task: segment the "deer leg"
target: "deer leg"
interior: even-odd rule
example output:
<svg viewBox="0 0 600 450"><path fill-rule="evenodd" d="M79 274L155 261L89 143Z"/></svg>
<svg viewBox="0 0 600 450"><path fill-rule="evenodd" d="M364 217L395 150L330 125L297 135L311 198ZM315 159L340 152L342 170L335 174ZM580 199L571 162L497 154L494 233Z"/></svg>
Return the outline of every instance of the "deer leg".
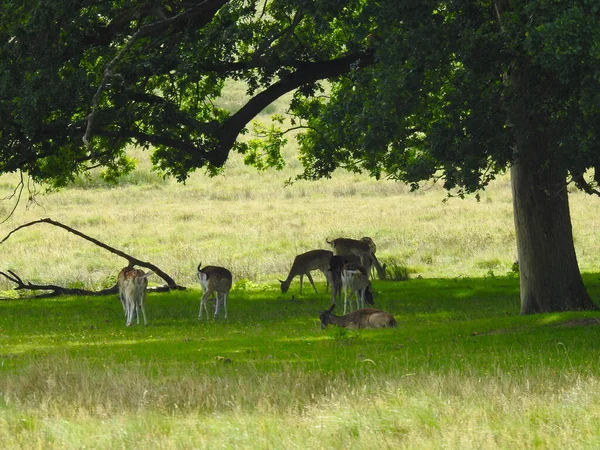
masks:
<svg viewBox="0 0 600 450"><path fill-rule="evenodd" d="M212 316L216 319L220 310L221 300L221 294L217 292L216 295L215 305L214 316Z"/></svg>
<svg viewBox="0 0 600 450"><path fill-rule="evenodd" d="M142 296L140 304L140 308L142 312L144 324L146 327L148 324L145 311L145 298L146 296L145 291Z"/></svg>
<svg viewBox="0 0 600 450"><path fill-rule="evenodd" d="M319 293L318 292L315 285L312 277L310 273L311 272L307 272L306 274L309 280L315 291L315 293Z"/></svg>
<svg viewBox="0 0 600 450"><path fill-rule="evenodd" d="M133 320L134 310L134 302L132 302L130 298L126 298L127 309L127 313L126 326L130 326Z"/></svg>
<svg viewBox="0 0 600 450"><path fill-rule="evenodd" d="M329 291L330 283L330 276L328 272L327 271L323 271L323 273L326 279L326 295Z"/></svg>
<svg viewBox="0 0 600 450"><path fill-rule="evenodd" d="M198 319L202 319L202 309L204 308L207 318L209 317L206 305L206 302L212 293L214 291L208 290L207 290L201 298L200 307Z"/></svg>
<svg viewBox="0 0 600 450"><path fill-rule="evenodd" d="M125 317L127 317L127 309L125 297L123 292L120 292L119 295L120 299L124 312Z"/></svg>

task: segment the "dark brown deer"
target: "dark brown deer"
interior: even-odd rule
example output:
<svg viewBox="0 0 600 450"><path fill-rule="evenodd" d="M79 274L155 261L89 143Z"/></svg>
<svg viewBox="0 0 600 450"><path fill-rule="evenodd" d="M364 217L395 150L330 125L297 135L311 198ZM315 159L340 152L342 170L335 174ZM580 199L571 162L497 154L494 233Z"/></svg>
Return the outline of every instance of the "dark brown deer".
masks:
<svg viewBox="0 0 600 450"><path fill-rule="evenodd" d="M329 309L320 313L321 328L325 328L330 324L336 325L340 327L353 328L386 328L397 327L397 323L394 317L388 313L381 310L366 308L358 310L343 316L335 316L332 312L335 307L335 303Z"/></svg>
<svg viewBox="0 0 600 450"><path fill-rule="evenodd" d="M348 257L353 256L360 258L360 265L364 267L370 273L372 267L375 267L379 279L384 280L386 277L386 270L385 265L381 265L375 256L376 246L373 240L369 237L364 237L359 240L344 238L337 238L330 241L326 239L326 241L332 248L334 255L344 256Z"/></svg>

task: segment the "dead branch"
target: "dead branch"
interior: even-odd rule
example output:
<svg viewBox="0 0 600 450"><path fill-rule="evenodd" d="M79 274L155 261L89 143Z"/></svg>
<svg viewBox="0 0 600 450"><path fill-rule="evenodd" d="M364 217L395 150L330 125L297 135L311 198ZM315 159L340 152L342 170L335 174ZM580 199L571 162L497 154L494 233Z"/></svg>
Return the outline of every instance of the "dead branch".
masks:
<svg viewBox="0 0 600 450"><path fill-rule="evenodd" d="M21 225L14 229L5 237L0 241L0 245L7 241L14 233L24 228L41 223L47 223L64 229L106 250L127 260L129 266L138 266L147 268L163 279L168 285L156 288L150 288L149 290L155 292L162 292L172 290L185 290L185 287L177 285L173 278L152 263L146 262L138 259L68 226L49 218L45 218ZM0 271L0 274L18 286L14 290L26 289L31 290L48 290L53 292L35 297L52 297L60 295L87 295L92 296L107 295L119 292L117 284L110 288L99 291L93 291L84 289L72 288L67 288L55 285L39 285L29 282L25 283L15 272L9 270L8 274Z"/></svg>

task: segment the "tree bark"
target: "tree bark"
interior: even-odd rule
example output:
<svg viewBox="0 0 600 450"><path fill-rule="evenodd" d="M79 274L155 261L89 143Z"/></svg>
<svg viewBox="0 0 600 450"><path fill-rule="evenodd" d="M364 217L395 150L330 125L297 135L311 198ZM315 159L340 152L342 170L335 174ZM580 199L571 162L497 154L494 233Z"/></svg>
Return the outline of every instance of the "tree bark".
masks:
<svg viewBox="0 0 600 450"><path fill-rule="evenodd" d="M597 309L586 290L581 277L575 252L569 206L565 171L560 169L553 161L548 150L548 140L546 132L530 130L529 138L517 145L514 162L511 168L511 177L520 277L521 314L530 314L548 312Z"/></svg>

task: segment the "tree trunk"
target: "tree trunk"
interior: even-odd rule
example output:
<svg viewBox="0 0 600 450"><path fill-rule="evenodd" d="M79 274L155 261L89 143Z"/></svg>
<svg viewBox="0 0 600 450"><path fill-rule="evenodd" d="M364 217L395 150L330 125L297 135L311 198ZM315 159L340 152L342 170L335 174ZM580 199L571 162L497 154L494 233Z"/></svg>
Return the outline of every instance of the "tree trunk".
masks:
<svg viewBox="0 0 600 450"><path fill-rule="evenodd" d="M520 274L521 314L527 314L573 310L588 310L597 309L586 290L583 284L576 257L573 238L567 190L566 173L555 164L549 156L547 134L542 131L532 131L530 137L534 134L534 139L526 139L528 145L518 146L511 172L514 213Z"/></svg>

